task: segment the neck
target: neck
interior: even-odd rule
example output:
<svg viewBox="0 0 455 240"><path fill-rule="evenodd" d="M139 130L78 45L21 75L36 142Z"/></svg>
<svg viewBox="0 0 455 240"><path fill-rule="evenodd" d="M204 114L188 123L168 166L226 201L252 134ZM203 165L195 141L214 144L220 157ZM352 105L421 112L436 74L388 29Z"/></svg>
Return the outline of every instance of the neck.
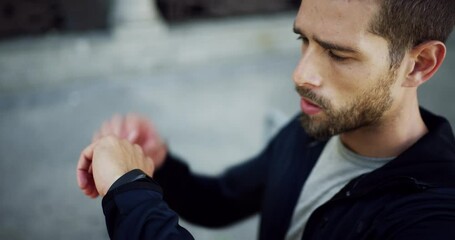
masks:
<svg viewBox="0 0 455 240"><path fill-rule="evenodd" d="M340 136L344 145L361 156L382 158L389 157L396 157L410 147L429 131L428 130L423 121L419 109L418 104L416 99L412 107L402 108L388 111L379 123L372 126L363 127L359 129L341 134Z"/></svg>

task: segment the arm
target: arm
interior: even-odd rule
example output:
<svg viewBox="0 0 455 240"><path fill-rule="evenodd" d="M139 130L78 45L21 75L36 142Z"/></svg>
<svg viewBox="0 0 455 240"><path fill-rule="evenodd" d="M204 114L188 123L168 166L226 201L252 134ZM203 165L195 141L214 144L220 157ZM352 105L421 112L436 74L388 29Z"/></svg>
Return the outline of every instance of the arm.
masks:
<svg viewBox="0 0 455 240"><path fill-rule="evenodd" d="M381 221L376 224L376 230L378 234L378 239L408 240L422 240L426 239L443 240L455 239L455 190L452 188L431 188L419 194L415 194L396 202L392 202L388 204L389 208L380 216Z"/></svg>
<svg viewBox="0 0 455 240"><path fill-rule="evenodd" d="M455 239L455 216L448 217L441 216L437 217L423 221L400 231L393 236L386 239L397 240L425 240L429 239L436 240L448 240Z"/></svg>
<svg viewBox="0 0 455 240"><path fill-rule="evenodd" d="M179 214L189 221L198 224L210 227L217 227L229 224L258 212L261 206L263 188L266 174L267 162L271 154L270 147L261 155L251 160L232 168L219 177L209 177L193 174L187 165L174 156L168 154L166 147L150 121L145 118L135 114L130 114L124 117L115 115L110 121L105 122L99 132L95 134L94 139L111 134L130 141L141 146L146 155L151 158L155 166L159 171L155 173L154 177L164 189L164 197L172 209L176 210Z"/></svg>
<svg viewBox="0 0 455 240"><path fill-rule="evenodd" d="M109 191L102 201L103 210L109 235L111 239L155 239L159 240L172 239L177 239L182 240L193 239L189 232L178 224L178 217L176 213L172 211L162 199L162 193L160 187L150 179L149 181L138 181L127 183Z"/></svg>
<svg viewBox="0 0 455 240"><path fill-rule="evenodd" d="M213 177L198 175L191 173L189 167L177 158L169 154L164 164L160 170L156 172L154 178L164 188L164 197L167 203L183 218L193 223L209 227L222 227L252 215L260 211L261 207L268 168L268 162L271 157L272 148L270 145L262 154L229 169L221 176Z"/></svg>
<svg viewBox="0 0 455 240"><path fill-rule="evenodd" d="M112 239L156 239L160 240L169 239L193 239L187 231L178 225L178 217L166 204L162 199L161 190L149 177L136 178L130 174L138 171L144 176L153 174L154 170L153 162L147 157L138 145L133 145L127 141L111 136L99 139L86 148L82 153L78 163L77 171L79 187L89 196L94 197L98 195L105 196L103 200L103 207L109 234Z"/></svg>

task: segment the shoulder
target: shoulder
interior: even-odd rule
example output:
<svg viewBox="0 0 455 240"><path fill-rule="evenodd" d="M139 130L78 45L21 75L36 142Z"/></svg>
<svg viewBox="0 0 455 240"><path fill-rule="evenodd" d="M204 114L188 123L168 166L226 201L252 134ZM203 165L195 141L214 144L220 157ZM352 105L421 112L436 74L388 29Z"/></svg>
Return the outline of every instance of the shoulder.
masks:
<svg viewBox="0 0 455 240"><path fill-rule="evenodd" d="M377 216L375 226L378 236L382 239L455 239L455 188L431 188L422 192L401 196L389 202Z"/></svg>

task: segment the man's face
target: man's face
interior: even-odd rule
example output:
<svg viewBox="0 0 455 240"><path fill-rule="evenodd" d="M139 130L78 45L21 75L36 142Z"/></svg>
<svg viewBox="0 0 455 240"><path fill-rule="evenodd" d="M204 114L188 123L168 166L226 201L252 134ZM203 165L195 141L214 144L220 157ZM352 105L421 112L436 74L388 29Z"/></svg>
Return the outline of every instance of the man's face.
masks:
<svg viewBox="0 0 455 240"><path fill-rule="evenodd" d="M341 133L380 123L383 119L385 114L392 106L397 87L396 80L397 74L389 68L390 64L387 41L383 38L373 34L368 31L371 19L379 7L373 0L356 0L352 1L338 0L303 0L298 14L295 21L295 32L302 38L301 59L294 72L293 78L298 92L302 98L301 103L303 114L301 121L307 133L317 138L326 138Z"/></svg>

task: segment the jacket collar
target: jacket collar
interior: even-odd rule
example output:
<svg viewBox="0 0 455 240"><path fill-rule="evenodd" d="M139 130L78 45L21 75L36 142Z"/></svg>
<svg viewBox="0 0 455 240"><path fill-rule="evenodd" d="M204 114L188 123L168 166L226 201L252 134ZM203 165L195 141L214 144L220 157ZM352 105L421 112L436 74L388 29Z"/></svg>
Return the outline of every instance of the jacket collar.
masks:
<svg viewBox="0 0 455 240"><path fill-rule="evenodd" d="M383 186L390 185L394 185L399 182L408 184L412 184L408 186L445 187L455 187L455 139L449 122L445 119L435 115L422 108L420 110L423 120L428 128L429 132L420 139L412 146L397 157L382 167L374 171L359 178L355 186L357 192L365 192Z"/></svg>

